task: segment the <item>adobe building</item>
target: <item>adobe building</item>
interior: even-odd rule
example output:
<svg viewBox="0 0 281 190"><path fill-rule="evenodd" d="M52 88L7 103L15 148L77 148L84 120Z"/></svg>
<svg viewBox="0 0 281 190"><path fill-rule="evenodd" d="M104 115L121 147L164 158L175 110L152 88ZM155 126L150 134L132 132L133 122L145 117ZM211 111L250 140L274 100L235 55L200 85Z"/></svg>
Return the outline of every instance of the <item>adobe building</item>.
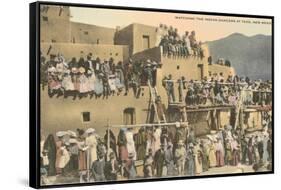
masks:
<svg viewBox="0 0 281 190"><path fill-rule="evenodd" d="M192 57L175 59L164 57L161 48L156 46L156 27L133 23L124 28L109 28L74 22L70 21L71 15L69 7L59 6L42 6L40 19L41 29L41 52L46 57L51 54L62 54L68 62L73 57L85 56L89 53L93 54L95 58L108 59L112 57L116 63L118 61L126 62L130 56L133 60L148 59L162 63L162 67L157 69L156 86L158 93L161 97L162 101L168 109L167 122L177 121L177 111L173 109L173 105L168 105L166 90L162 86L162 78L172 73L174 80L184 76L188 79L200 80L204 77L208 77L221 72L226 79L229 75L235 75L235 68L219 65L209 65L207 59L209 53L207 45L204 45L204 51L205 57L202 59ZM148 106L151 99L149 87L145 85L141 87L140 97L136 98L131 89L127 96L121 95L110 96L106 99L100 98L96 99L84 98L76 100L69 98L50 98L46 91L41 90L41 107L42 111L41 124L43 134L54 133L61 130L75 130L78 128L94 127L98 133L103 134L107 125L120 124L141 124L151 121L148 115L151 111ZM230 122L234 108L215 108L211 110L187 111L187 119L190 124L195 126L195 131L198 135L207 133L211 130L220 128L225 124ZM176 101L178 101L178 94L177 87L175 84L175 91ZM221 119L223 114L227 116L228 120Z"/></svg>

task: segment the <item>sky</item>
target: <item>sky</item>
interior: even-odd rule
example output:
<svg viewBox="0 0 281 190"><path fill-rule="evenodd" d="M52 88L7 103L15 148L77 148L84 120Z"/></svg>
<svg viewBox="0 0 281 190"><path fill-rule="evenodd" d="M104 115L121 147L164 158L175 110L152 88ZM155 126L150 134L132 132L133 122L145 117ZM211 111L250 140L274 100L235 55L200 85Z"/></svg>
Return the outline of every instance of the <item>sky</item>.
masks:
<svg viewBox="0 0 281 190"><path fill-rule="evenodd" d="M74 7L70 8L72 18L71 19L72 21L90 24L112 28L116 28L116 26L124 27L132 23L137 23L155 26L159 26L160 23L178 28L179 33L182 34L186 31L190 31L194 30L198 39L203 42L216 40L228 36L233 33L240 33L250 37L258 34L271 35L271 20L269 19L252 18L232 17L205 15L190 14L168 13L158 12L138 11L124 10L104 9L96 8Z"/></svg>

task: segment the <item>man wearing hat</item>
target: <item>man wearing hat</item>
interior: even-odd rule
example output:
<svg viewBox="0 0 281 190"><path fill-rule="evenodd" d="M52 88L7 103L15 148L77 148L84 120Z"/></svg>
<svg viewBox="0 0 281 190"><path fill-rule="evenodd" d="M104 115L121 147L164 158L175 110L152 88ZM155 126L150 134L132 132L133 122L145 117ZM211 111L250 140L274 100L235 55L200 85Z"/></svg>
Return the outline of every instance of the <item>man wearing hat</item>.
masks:
<svg viewBox="0 0 281 190"><path fill-rule="evenodd" d="M185 124L181 124L179 125L181 126L177 127L176 134L176 142L179 142L180 140L184 142L186 142L187 134L186 130L186 126Z"/></svg>
<svg viewBox="0 0 281 190"><path fill-rule="evenodd" d="M188 150L186 158L187 158L187 168L186 166L187 171L187 175L190 176L194 176L195 174L195 160L194 147L193 143L189 143L188 146Z"/></svg>
<svg viewBox="0 0 281 190"><path fill-rule="evenodd" d="M156 151L154 158L154 166L156 170L156 176L158 177L162 177L163 169L165 162L165 157L164 144L161 144L160 148L161 146L161 148Z"/></svg>
<svg viewBox="0 0 281 190"><path fill-rule="evenodd" d="M168 79L166 81L166 86L165 84L167 93L168 96L168 99L169 103L175 102L174 86L174 82L172 80L172 76L173 75L169 74Z"/></svg>
<svg viewBox="0 0 281 190"><path fill-rule="evenodd" d="M144 165L143 170L145 179L146 178L153 177L154 170L153 168L153 164L154 162L152 149L151 148L147 151L149 152L144 161Z"/></svg>
<svg viewBox="0 0 281 190"><path fill-rule="evenodd" d="M48 67L56 67L57 62L55 61L56 55L52 54L50 54L50 60L46 63Z"/></svg>
<svg viewBox="0 0 281 190"><path fill-rule="evenodd" d="M87 56L87 60L85 62L84 67L86 71L86 72L88 76L90 72L89 71L93 72L94 71L93 67L94 69L92 59L92 53L89 53Z"/></svg>
<svg viewBox="0 0 281 190"><path fill-rule="evenodd" d="M131 58L124 64L124 74L125 90L125 94L126 96L129 90L129 82L132 78L132 62L133 62Z"/></svg>
<svg viewBox="0 0 281 190"><path fill-rule="evenodd" d="M105 181L106 179L104 174L105 164L104 156L101 152L98 156L98 160L94 161L91 168L92 173L95 181Z"/></svg>
<svg viewBox="0 0 281 190"><path fill-rule="evenodd" d="M152 84L152 72L151 61L148 59L146 62L146 67L145 65L144 71L145 77L146 77L148 82L149 82L151 86Z"/></svg>
<svg viewBox="0 0 281 190"><path fill-rule="evenodd" d="M184 147L184 144L182 140L181 140L178 142L178 146L175 151L175 157L176 165L178 172L179 175L184 175L184 171L185 161L186 151Z"/></svg>
<svg viewBox="0 0 281 190"><path fill-rule="evenodd" d="M174 159L173 150L173 146L172 142L168 142L167 145L167 149L165 151L165 164L167 168L167 176L173 176L174 174Z"/></svg>
<svg viewBox="0 0 281 190"><path fill-rule="evenodd" d="M113 152L111 152L109 156L110 160L105 163L105 167L104 171L106 180L112 181L113 180L117 180L117 172L119 172L119 168L118 163L115 157L115 153Z"/></svg>

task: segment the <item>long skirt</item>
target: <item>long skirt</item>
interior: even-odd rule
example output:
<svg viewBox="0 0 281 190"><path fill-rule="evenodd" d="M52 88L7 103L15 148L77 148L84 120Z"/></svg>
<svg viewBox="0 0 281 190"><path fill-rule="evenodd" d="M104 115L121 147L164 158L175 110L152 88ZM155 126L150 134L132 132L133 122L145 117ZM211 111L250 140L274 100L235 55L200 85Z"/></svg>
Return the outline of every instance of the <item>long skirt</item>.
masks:
<svg viewBox="0 0 281 190"><path fill-rule="evenodd" d="M78 167L79 171L82 171L87 170L87 156L85 151L79 151L78 158Z"/></svg>
<svg viewBox="0 0 281 190"><path fill-rule="evenodd" d="M203 170L202 165L202 161L200 160L199 159L197 155L195 157L195 173L198 174L202 173Z"/></svg>
<svg viewBox="0 0 281 190"><path fill-rule="evenodd" d="M119 157L120 161L126 161L128 158L128 151L125 145L121 145L120 147L119 145Z"/></svg>
<svg viewBox="0 0 281 190"><path fill-rule="evenodd" d="M232 159L233 163L231 163L235 166L237 166L240 160L239 157L239 152L237 150L233 150L233 161Z"/></svg>
<svg viewBox="0 0 281 190"><path fill-rule="evenodd" d="M219 167L224 166L224 157L221 151L216 151L216 157L217 165L215 166Z"/></svg>
<svg viewBox="0 0 281 190"><path fill-rule="evenodd" d="M209 154L209 161L210 167L215 167L217 164L216 160L216 156L215 152L211 150Z"/></svg>

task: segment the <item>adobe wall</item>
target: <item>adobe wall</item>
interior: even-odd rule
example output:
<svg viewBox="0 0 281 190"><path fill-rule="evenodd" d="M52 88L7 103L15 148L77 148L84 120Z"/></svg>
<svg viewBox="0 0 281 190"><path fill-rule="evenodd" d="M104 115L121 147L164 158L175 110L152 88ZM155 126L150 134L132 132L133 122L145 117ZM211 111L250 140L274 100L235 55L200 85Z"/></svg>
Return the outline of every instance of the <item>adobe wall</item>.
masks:
<svg viewBox="0 0 281 190"><path fill-rule="evenodd" d="M209 73L208 75L210 78L210 75L213 76L216 74L216 75L220 75L218 74L223 73L224 80L225 79L229 78L227 77L229 76L233 76L235 75L235 71L233 67L229 67L224 65L214 64L208 66L209 70L208 68Z"/></svg>
<svg viewBox="0 0 281 190"><path fill-rule="evenodd" d="M93 127L97 130L98 134L104 135L107 123L112 124L123 124L123 113L124 109L131 107L135 107L136 119L136 124L145 123L146 119L149 99L149 92L147 87L143 87L140 98L135 98L133 94L132 90L129 91L128 96L124 96L124 91L118 96L109 96L107 100L102 98L95 99L94 96L91 100L89 97L80 99L72 100L72 96L65 99L61 97L57 98L56 97L50 98L47 93L47 90L41 92L41 108L42 112L41 123L41 127L43 134L54 133L61 130L75 130L78 128L82 128ZM89 123L83 123L82 118L82 112L90 112L90 116L91 120ZM120 130L115 129L116 133Z"/></svg>
<svg viewBox="0 0 281 190"><path fill-rule="evenodd" d="M113 58L115 62L119 61L123 61L123 60L128 58L128 48L127 46L115 45L98 45L80 44L60 43L41 43L41 50L44 56L48 56L46 55L51 45L51 51L48 53L57 55L58 53L62 53L63 55L68 61L73 57L79 58L81 54L81 51L83 51L85 59L87 54L91 52L94 56L94 60L98 56L101 60L105 59L109 59L111 57Z"/></svg>
<svg viewBox="0 0 281 190"><path fill-rule="evenodd" d="M144 50L142 42L143 40L143 36L148 36L149 38L149 48L151 48L155 47L156 39L156 27L140 24L133 24L133 29L134 33L133 40L133 54L140 52Z"/></svg>
<svg viewBox="0 0 281 190"><path fill-rule="evenodd" d="M95 44L109 44L113 45L114 41L115 29L111 28L102 27L88 24L74 22L70 21L70 12L69 7L65 7L55 6L49 6L49 9L45 9L46 11L42 7L40 19L41 33L41 42L59 42L57 43L66 42L78 43Z"/></svg>
<svg viewBox="0 0 281 190"><path fill-rule="evenodd" d="M134 36L133 30L133 26L132 24L118 31L116 31L114 38L114 44L119 45L127 45L129 48L129 55L132 55L133 51L132 52L133 46L133 34Z"/></svg>
<svg viewBox="0 0 281 190"><path fill-rule="evenodd" d="M68 20L62 19L58 19L54 18L52 19L48 19L48 21L43 20L43 17L41 17L40 28L40 41L43 42L59 42L57 43L66 42L71 42L71 36L70 23ZM63 32L63 36L62 34L61 32Z"/></svg>
<svg viewBox="0 0 281 190"><path fill-rule="evenodd" d="M81 23L71 22L70 27L71 25L71 41L74 43L80 43L95 44L99 43L100 44L109 44L113 45L114 43L114 41L115 29L97 26L93 25L85 24Z"/></svg>
<svg viewBox="0 0 281 190"><path fill-rule="evenodd" d="M141 52L144 50L142 42L143 42L143 36L148 36L149 38L149 48L151 48L155 47L156 39L156 27L140 24L133 23L126 27L116 32L115 36L114 43L118 45L128 45L130 49L130 55Z"/></svg>

